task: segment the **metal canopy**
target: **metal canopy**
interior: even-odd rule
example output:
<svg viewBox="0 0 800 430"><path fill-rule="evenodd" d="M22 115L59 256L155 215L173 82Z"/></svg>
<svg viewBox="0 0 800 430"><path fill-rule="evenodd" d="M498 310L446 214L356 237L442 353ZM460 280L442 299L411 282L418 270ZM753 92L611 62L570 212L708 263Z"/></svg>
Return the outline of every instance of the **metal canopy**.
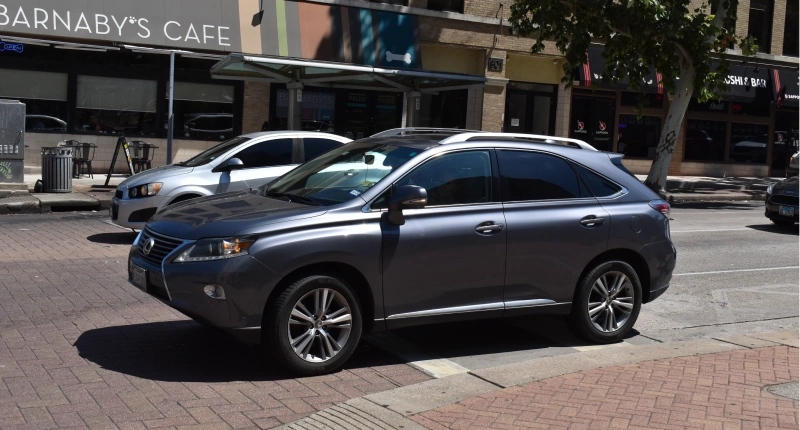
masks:
<svg viewBox="0 0 800 430"><path fill-rule="evenodd" d="M299 83L312 86L321 87L403 92L434 93L438 91L482 87L486 81L485 77L469 75L398 69L389 69L370 66L325 62L303 59L278 57L253 56L238 54L230 54L211 68L212 78L219 79L251 80L275 83Z"/></svg>

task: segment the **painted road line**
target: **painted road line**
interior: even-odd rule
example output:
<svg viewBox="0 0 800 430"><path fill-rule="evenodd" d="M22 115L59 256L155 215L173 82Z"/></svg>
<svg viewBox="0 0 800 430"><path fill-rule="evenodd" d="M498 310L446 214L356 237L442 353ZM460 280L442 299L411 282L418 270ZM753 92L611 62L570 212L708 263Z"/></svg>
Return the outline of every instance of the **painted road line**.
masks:
<svg viewBox="0 0 800 430"><path fill-rule="evenodd" d="M369 343L397 357L409 365L418 369L435 378L441 378L447 376L465 373L468 373L470 370L454 362L424 351L417 346L389 332L381 332L369 336L364 339Z"/></svg>
<svg viewBox="0 0 800 430"><path fill-rule="evenodd" d="M672 276L683 276L696 275L719 274L727 273L748 272L762 271L781 270L798 269L800 266L785 266L783 267L760 268L752 269L746 269L726 270L718 271L696 272L691 272L675 274Z"/></svg>

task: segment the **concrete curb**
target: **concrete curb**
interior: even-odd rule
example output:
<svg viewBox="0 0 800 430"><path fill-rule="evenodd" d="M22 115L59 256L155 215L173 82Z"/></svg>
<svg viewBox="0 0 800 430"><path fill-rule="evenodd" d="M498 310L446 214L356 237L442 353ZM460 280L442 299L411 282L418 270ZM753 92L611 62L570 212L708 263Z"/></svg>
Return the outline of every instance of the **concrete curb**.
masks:
<svg viewBox="0 0 800 430"><path fill-rule="evenodd" d="M734 336L669 343L662 343L598 350L588 354L578 353L541 358L453 375L416 384L352 399L344 403L326 409L278 428L295 430L320 429L417 429L424 428L407 417L451 404L488 392L535 381L595 369L678 357L702 355L739 350L784 345L797 348L800 334L797 330L789 331Z"/></svg>
<svg viewBox="0 0 800 430"><path fill-rule="evenodd" d="M44 193L30 194L26 191L25 193L13 194L5 198L0 198L0 214L32 214L47 213L51 212L53 208L69 208L79 210L99 210L104 209L101 200L92 197L82 193Z"/></svg>
<svg viewBox="0 0 800 430"><path fill-rule="evenodd" d="M762 192L748 194L736 193L726 194L722 193L712 194L691 194L693 193L679 194L667 193L666 197L669 202L674 203L699 202L717 202L744 201L763 202L766 196L766 194Z"/></svg>

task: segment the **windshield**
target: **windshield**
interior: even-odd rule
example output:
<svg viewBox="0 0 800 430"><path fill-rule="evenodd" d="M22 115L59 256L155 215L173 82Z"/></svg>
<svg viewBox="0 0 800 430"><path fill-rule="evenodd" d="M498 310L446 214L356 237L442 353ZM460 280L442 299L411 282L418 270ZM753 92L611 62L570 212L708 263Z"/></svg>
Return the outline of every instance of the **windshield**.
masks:
<svg viewBox="0 0 800 430"><path fill-rule="evenodd" d="M250 138L241 136L223 142L193 157L186 161L178 164L190 167L194 167L204 165L212 161L237 146L250 140Z"/></svg>
<svg viewBox="0 0 800 430"><path fill-rule="evenodd" d="M273 183L266 189L265 196L284 197L300 203L320 205L334 205L348 201L364 193L395 169L401 166L422 150L376 143L353 142L326 153L299 167Z"/></svg>

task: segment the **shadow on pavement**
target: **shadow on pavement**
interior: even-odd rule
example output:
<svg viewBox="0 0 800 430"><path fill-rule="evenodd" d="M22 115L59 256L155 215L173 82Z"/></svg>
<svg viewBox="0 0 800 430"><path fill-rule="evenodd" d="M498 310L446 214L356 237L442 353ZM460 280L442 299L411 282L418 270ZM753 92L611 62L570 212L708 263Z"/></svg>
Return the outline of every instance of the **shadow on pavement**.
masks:
<svg viewBox="0 0 800 430"><path fill-rule="evenodd" d="M721 210L719 209L730 210L752 210L754 206L763 205L763 202L743 202L739 203L735 202L689 202L687 203L671 203L672 207L676 209L714 209Z"/></svg>
<svg viewBox="0 0 800 430"><path fill-rule="evenodd" d="M244 345L222 331L206 328L192 321L174 321L118 326L89 330L81 334L74 345L81 357L111 371L151 380L185 382L263 381L293 379L297 376L285 370L275 363L259 347ZM362 342L344 368L350 369L398 364L398 361Z"/></svg>
<svg viewBox="0 0 800 430"><path fill-rule="evenodd" d="M786 226L781 226L773 224L765 224L761 225L749 225L744 227L777 234L790 235L794 235L796 236L800 234L800 226L797 224Z"/></svg>
<svg viewBox="0 0 800 430"><path fill-rule="evenodd" d="M101 233L88 236L87 239L91 242L103 244L118 245L131 245L134 241L138 233L130 232L119 232L117 233Z"/></svg>

